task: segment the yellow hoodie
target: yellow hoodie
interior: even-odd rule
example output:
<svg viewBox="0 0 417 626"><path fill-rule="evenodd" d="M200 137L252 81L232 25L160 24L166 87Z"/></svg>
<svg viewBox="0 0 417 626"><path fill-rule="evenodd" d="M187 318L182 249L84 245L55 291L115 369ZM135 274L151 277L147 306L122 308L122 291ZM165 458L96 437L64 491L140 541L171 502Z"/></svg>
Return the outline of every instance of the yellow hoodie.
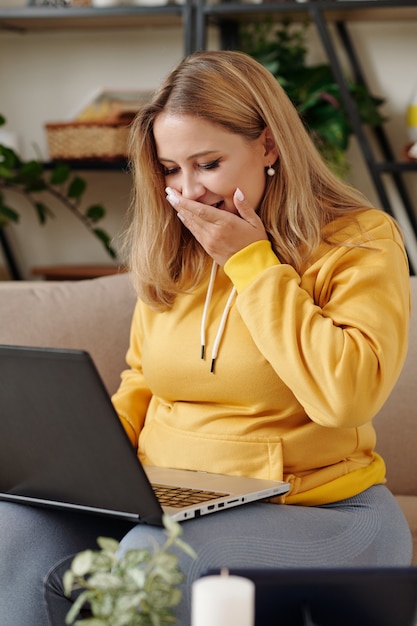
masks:
<svg viewBox="0 0 417 626"><path fill-rule="evenodd" d="M371 421L389 394L399 374L406 356L410 307L408 264L400 234L389 216L374 208L359 213L356 224L342 218L329 225L326 236L348 245L331 246L325 242L299 275L291 265L281 264L267 241L256 242L231 257L223 269L217 270L205 322L206 358L200 359L201 322L209 279L191 294L178 296L171 311L155 312L138 300L133 318L127 362L130 369L123 372L121 385L112 400L142 463L290 481L290 493L276 501L294 504L316 505L346 498L386 479L384 462L375 451L375 433ZM232 299L213 374L210 355L224 309L233 287Z"/></svg>

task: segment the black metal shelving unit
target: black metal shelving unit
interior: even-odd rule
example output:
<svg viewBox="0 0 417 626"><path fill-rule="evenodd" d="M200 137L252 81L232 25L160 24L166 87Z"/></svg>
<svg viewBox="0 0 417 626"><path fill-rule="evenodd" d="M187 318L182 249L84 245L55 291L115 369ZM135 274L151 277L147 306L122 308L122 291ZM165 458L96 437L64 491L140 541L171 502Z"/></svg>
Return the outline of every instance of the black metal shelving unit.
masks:
<svg viewBox="0 0 417 626"><path fill-rule="evenodd" d="M417 163L399 162L396 158L388 137L383 126L367 129L363 127L356 105L349 92L346 75L341 62L341 52L345 54L353 76L357 82L366 86L366 80L361 63L349 33L348 23L355 21L386 21L413 20L417 23L417 0L316 0L304 2L267 2L252 4L230 1L212 5L204 0L196 0L196 49L206 49L206 35L208 25L216 25L220 31L221 47L230 49L237 48L239 44L238 34L240 21L256 20L271 16L278 20L286 17L293 21L310 20L316 29L335 78L339 86L343 101L374 187L378 196L381 208L396 218L403 227L412 273L417 272L417 206L417 202L413 203L404 180L405 175L417 172ZM387 180L391 180L400 200L394 202L391 198L387 184ZM329 28L330 23L335 25L335 34ZM373 141L369 140L373 134Z"/></svg>

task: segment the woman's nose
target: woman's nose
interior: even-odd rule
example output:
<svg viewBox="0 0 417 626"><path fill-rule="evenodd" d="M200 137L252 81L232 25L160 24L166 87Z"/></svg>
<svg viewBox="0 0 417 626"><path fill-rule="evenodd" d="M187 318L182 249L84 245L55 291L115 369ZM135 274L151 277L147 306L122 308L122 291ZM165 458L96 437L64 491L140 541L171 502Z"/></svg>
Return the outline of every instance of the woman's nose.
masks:
<svg viewBox="0 0 417 626"><path fill-rule="evenodd" d="M189 199L193 200L197 200L205 193L205 188L199 180L195 174L183 176L181 192L183 196Z"/></svg>

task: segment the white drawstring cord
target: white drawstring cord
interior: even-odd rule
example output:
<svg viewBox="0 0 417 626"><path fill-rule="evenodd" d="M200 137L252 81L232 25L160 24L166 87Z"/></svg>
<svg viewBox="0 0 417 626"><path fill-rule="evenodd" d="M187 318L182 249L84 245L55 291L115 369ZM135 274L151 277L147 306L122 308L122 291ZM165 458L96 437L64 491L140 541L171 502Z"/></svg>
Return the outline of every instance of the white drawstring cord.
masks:
<svg viewBox="0 0 417 626"><path fill-rule="evenodd" d="M218 266L216 262L213 262L211 270L211 273L208 288L204 305L203 313L201 321L200 333L201 347L201 359L205 359L205 333L206 321L209 307L212 295L216 275Z"/></svg>
<svg viewBox="0 0 417 626"><path fill-rule="evenodd" d="M233 287L228 299L224 310L222 316L213 347L212 353L211 366L210 372L213 373L214 369L215 361L223 334L225 326L229 311L231 307L234 297L236 293L236 289L237 288Z"/></svg>
<svg viewBox="0 0 417 626"><path fill-rule="evenodd" d="M200 331L201 349L201 359L205 359L205 331L208 312L211 300L218 267L217 263L213 261L207 292L202 315ZM234 286L226 303L215 339L211 357L211 367L210 372L214 373L214 367L227 319L232 303L236 293L236 289Z"/></svg>

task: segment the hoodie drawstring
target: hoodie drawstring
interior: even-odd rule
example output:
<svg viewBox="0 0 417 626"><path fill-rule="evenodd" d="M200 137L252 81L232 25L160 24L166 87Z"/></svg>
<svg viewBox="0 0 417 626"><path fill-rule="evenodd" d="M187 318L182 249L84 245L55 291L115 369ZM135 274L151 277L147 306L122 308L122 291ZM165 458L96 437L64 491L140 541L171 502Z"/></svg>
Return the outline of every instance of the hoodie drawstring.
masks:
<svg viewBox="0 0 417 626"><path fill-rule="evenodd" d="M218 267L217 263L213 262L205 301L202 315L200 332L201 344L201 359L205 359L205 331L208 312L211 300ZM236 294L236 289L234 286L225 305L213 346L211 358L211 365L210 372L214 373L215 360L216 360L223 335L228 315L234 298Z"/></svg>
<svg viewBox="0 0 417 626"><path fill-rule="evenodd" d="M201 359L205 359L205 330L208 311L213 291L215 279L217 272L218 265L213 261L209 283L206 295L201 323L200 335L201 341Z"/></svg>

